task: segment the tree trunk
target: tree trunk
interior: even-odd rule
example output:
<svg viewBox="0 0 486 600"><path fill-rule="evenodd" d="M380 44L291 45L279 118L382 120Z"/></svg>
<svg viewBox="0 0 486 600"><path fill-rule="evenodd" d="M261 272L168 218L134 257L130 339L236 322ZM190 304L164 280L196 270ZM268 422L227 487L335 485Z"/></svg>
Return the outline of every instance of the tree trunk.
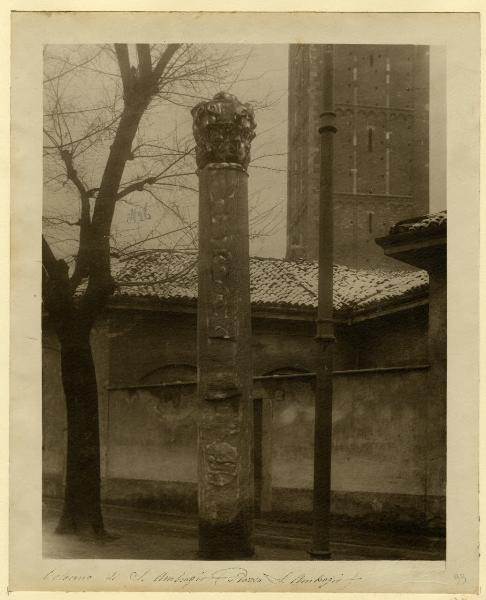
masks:
<svg viewBox="0 0 486 600"><path fill-rule="evenodd" d="M82 217L80 224L80 241L75 271L70 279L68 266L64 260L57 260L43 235L42 242L43 270L43 301L56 327L61 346L61 369L67 409L67 460L64 509L57 531L61 533L88 531L98 536L106 536L101 510L99 421L97 383L90 342L90 333L94 321L114 291L114 284L110 271L110 232L119 189L126 163L131 157L132 144L142 117L158 89L159 81L180 44L169 44L152 71L149 46L139 45L138 50L141 61L140 72L131 70L127 45L116 43L115 48L119 62L124 92L124 107L103 173L99 190L90 220L89 194L73 166L73 154L61 144L58 148L67 171L67 176L76 186L81 195ZM72 297L78 285L86 276L88 280L86 292L76 303Z"/></svg>
<svg viewBox="0 0 486 600"><path fill-rule="evenodd" d="M101 536L105 535L101 506L100 477L100 450L99 427L98 398L96 376L90 341L90 328L85 325L79 315L75 313L69 323L59 334L61 346L61 370L67 410L67 457L64 508L57 530L58 533L79 533L83 532Z"/></svg>

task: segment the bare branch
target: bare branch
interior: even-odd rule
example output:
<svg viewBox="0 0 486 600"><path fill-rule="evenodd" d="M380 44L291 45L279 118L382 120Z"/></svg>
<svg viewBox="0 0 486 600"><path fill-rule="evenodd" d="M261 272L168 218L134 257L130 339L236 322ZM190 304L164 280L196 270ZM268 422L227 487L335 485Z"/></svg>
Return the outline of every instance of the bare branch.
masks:
<svg viewBox="0 0 486 600"><path fill-rule="evenodd" d="M44 84L57 80L78 68L80 68L94 61L103 51L101 48L94 56L89 58L81 63L73 65L68 69L50 78L44 79Z"/></svg>
<svg viewBox="0 0 486 600"><path fill-rule="evenodd" d="M71 141L68 143L57 143L53 137L44 129L44 132L54 144L53 146L43 146L47 149L60 148L65 147L71 145L76 145L83 141L87 140L100 133L106 131L120 119L120 115L118 115L110 121L101 125L97 128L90 131L81 137Z"/></svg>
<svg viewBox="0 0 486 600"><path fill-rule="evenodd" d="M43 222L54 227L61 227L65 225L72 226L79 226L81 221L71 221L68 219L64 219L61 217L55 217L43 216L42 219Z"/></svg>
<svg viewBox="0 0 486 600"><path fill-rule="evenodd" d="M161 171L157 175L146 178L129 185L119 192L117 196L117 201L135 191L144 191L146 185L152 185L156 183L165 176L170 177L192 174L193 173L176 174L167 176L166 173L178 163L190 154L195 148L191 148L181 154Z"/></svg>
<svg viewBox="0 0 486 600"><path fill-rule="evenodd" d="M48 274L53 277L57 275L57 271L59 266L58 261L55 256L44 235L42 237L42 263Z"/></svg>
<svg viewBox="0 0 486 600"><path fill-rule="evenodd" d="M153 184L157 181L157 177L149 177L142 180L136 182L127 186L117 194L117 201L125 197L131 193L137 191L144 191L144 186Z"/></svg>
<svg viewBox="0 0 486 600"><path fill-rule="evenodd" d="M162 54L153 70L153 76L156 82L161 77L170 61L179 48L183 45L181 44L168 44L166 48Z"/></svg>
<svg viewBox="0 0 486 600"><path fill-rule="evenodd" d="M126 255L135 253L134 248L138 246L142 246L146 243L150 241L158 240L163 237L171 236L172 234L180 232L190 228L193 228L197 225L194 223L191 223L172 230L159 233L157 235L147 236L141 240L136 241L129 244L125 246L121 249L117 247L117 252L120 254L124 254ZM141 251L147 251L145 249Z"/></svg>
<svg viewBox="0 0 486 600"><path fill-rule="evenodd" d="M51 315L58 320L69 315L73 307L71 289L69 283L68 272L69 268L67 264L64 260L57 260L45 237L42 235L42 264L43 268L42 283L42 293L44 306L48 309Z"/></svg>
<svg viewBox="0 0 486 600"><path fill-rule="evenodd" d="M83 182L81 180L75 168L74 167L72 154L68 150L62 149L60 152L61 157L65 165L68 179L75 185L79 193L81 198L81 202L84 202L88 200L87 189Z"/></svg>
<svg viewBox="0 0 486 600"><path fill-rule="evenodd" d="M197 223L193 222L193 205L188 193L198 192L193 182L194 166L188 159L194 150L188 127L189 115L168 105L212 98L215 89L226 89L241 78L249 55L239 56L233 51L223 51L213 46L201 47L188 44L136 44L137 58L133 58L128 44L115 44L96 61L86 60L87 54L81 49L57 50L49 59L57 62L47 66L45 92L45 184L48 195L46 207L58 220L46 217L44 223L53 231L52 248L72 257L66 264L74 263L71 279L72 289L87 278L87 286L83 293L86 309L94 314L97 302L100 308L111 291L110 258L113 248L123 254L159 243L180 248L197 246ZM133 207L157 201L157 217L149 224L134 219L126 223L138 222L137 228L124 228L119 220L114 221L115 206L119 200ZM254 167L266 168L280 165L269 160L260 147ZM81 200L81 219L72 209L73 193L63 189L67 183ZM256 217L257 226L265 226L272 219L263 212ZM176 189L183 190L181 200L171 192ZM92 82L92 86L83 93L83 89Z"/></svg>
<svg viewBox="0 0 486 600"><path fill-rule="evenodd" d="M152 70L150 47L148 44L136 44L138 59L140 75L143 77L150 77Z"/></svg>
<svg viewBox="0 0 486 600"><path fill-rule="evenodd" d="M249 167L249 168L256 169L261 169L278 172L287 172L287 169L282 169L271 167L266 166L262 166L250 164Z"/></svg>
<svg viewBox="0 0 486 600"><path fill-rule="evenodd" d="M130 65L129 54L127 44L115 44L115 49L119 67L122 80L123 88L125 95L129 93L131 89L132 85L132 77Z"/></svg>

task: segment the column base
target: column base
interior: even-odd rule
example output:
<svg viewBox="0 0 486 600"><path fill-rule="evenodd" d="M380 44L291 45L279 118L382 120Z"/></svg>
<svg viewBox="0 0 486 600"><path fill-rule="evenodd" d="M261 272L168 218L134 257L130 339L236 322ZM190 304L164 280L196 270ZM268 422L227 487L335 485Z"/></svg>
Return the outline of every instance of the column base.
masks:
<svg viewBox="0 0 486 600"><path fill-rule="evenodd" d="M310 549L308 552L311 558L311 560L331 560L332 556L332 554L330 550L324 550Z"/></svg>
<svg viewBox="0 0 486 600"><path fill-rule="evenodd" d="M221 524L204 521L199 521L199 548L198 555L200 559L207 560L234 560L250 558L254 555L254 548L251 536L251 530L247 523L241 518L236 518L233 522Z"/></svg>

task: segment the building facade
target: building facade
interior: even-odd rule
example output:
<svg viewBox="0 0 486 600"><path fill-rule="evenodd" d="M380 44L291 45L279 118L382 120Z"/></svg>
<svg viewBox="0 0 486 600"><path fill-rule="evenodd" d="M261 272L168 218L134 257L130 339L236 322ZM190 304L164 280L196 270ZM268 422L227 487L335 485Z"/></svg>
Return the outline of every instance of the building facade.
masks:
<svg viewBox="0 0 486 600"><path fill-rule="evenodd" d="M418 234L407 233L407 256L388 254L426 270L386 273L381 270L356 270L341 266L334 269L334 311L336 322L336 342L334 346L333 403L332 511L336 517L378 526L445 531L445 319L443 258L445 254L445 221L441 216L439 225L419 228ZM92 337L99 388L103 500L108 503L167 511L197 512L197 371L196 344L197 296L196 255L160 251L137 255L116 265L113 273L120 285ZM254 258L250 258L252 323L255 507L257 514L291 522L310 520L312 513L314 430L315 333L317 269L316 262ZM47 320L43 329L43 495L61 498L66 460L66 420L59 364L59 346ZM419 264L416 259L422 247L429 247L432 240L431 261Z"/></svg>
<svg viewBox="0 0 486 600"><path fill-rule="evenodd" d="M397 221L429 212L429 48L425 46L397 45L334 45L334 95L337 131L334 146L334 259L336 263L358 268L379 267L392 268L407 268L384 255L374 242L376 237L384 236ZM318 259L318 240L320 156L319 115L322 109L322 45L300 44L289 46L289 85L287 258Z"/></svg>

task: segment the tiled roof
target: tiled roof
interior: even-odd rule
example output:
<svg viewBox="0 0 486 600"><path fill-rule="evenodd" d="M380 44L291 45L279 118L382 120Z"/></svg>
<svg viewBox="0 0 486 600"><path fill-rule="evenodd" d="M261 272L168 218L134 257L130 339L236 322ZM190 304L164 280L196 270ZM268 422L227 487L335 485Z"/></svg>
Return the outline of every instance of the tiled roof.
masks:
<svg viewBox="0 0 486 600"><path fill-rule="evenodd" d="M408 232L433 233L445 230L447 225L447 211L445 210L439 212L401 221L395 224L390 230L390 234L404 233Z"/></svg>
<svg viewBox="0 0 486 600"><path fill-rule="evenodd" d="M152 298L156 300L193 301L197 298L197 254L161 250L142 252L127 259L114 261L113 274L118 284L116 297ZM395 271L352 269L344 266L334 265L334 308L339 313L348 314L389 304L395 304L426 293L428 286L428 274L424 271ZM254 306L265 307L316 308L317 302L318 262L299 260L293 261L281 259L252 257L250 261L250 275L251 299Z"/></svg>

